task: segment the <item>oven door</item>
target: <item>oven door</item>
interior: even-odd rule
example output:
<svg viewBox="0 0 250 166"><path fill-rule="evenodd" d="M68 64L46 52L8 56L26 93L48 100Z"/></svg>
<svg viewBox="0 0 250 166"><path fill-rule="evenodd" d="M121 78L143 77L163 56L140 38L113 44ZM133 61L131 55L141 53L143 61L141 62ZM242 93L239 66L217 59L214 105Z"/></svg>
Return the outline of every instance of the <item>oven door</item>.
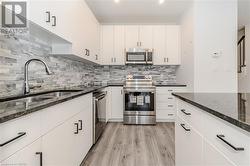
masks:
<svg viewBox="0 0 250 166"><path fill-rule="evenodd" d="M155 92L151 91L130 91L126 91L125 89L124 94L124 115L155 115Z"/></svg>

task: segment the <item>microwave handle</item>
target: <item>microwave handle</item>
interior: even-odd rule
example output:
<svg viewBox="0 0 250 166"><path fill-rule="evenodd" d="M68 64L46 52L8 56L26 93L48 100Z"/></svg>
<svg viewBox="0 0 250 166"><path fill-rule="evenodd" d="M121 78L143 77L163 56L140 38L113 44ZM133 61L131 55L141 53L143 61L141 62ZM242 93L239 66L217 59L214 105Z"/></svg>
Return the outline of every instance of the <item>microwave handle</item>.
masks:
<svg viewBox="0 0 250 166"><path fill-rule="evenodd" d="M148 51L146 51L146 63L148 63Z"/></svg>

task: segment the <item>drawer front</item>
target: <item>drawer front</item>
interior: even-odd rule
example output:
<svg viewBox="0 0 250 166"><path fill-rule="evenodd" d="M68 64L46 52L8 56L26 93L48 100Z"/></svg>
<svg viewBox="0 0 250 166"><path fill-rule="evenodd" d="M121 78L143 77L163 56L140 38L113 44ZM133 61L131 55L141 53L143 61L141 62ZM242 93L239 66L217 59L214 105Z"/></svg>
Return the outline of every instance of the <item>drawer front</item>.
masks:
<svg viewBox="0 0 250 166"><path fill-rule="evenodd" d="M20 118L9 121L0 125L0 144L2 144L14 139L14 140L5 145L1 147L0 148L0 160L1 162L4 158L5 159L19 150L30 144L41 136L41 114L40 112L36 112L26 116L24 116ZM16 139L13 138L18 138Z"/></svg>
<svg viewBox="0 0 250 166"><path fill-rule="evenodd" d="M156 103L156 109L162 109L175 110L175 104L174 103L170 103L167 102L163 103Z"/></svg>
<svg viewBox="0 0 250 166"><path fill-rule="evenodd" d="M170 94L176 92L186 92L186 88L184 87L157 87L156 89L156 93L161 94Z"/></svg>
<svg viewBox="0 0 250 166"><path fill-rule="evenodd" d="M78 113L85 110L85 108L89 108L90 106L92 109L92 94L88 94L63 103L53 106L48 108L43 111L42 120L42 133L44 134L48 132L52 129L58 126Z"/></svg>
<svg viewBox="0 0 250 166"><path fill-rule="evenodd" d="M159 120L174 120L176 115L175 114L175 110L174 109L172 110L161 109L157 109L156 112L156 119Z"/></svg>
<svg viewBox="0 0 250 166"><path fill-rule="evenodd" d="M216 147L226 156L233 162L237 165L250 165L250 134L246 133L240 129L235 127L228 123L223 121L220 119L212 115L207 114L209 113L204 113L204 135L207 140ZM244 150L243 151L234 149L228 144L230 144L235 147L240 148L244 148ZM226 142L222 141L225 140Z"/></svg>
<svg viewBox="0 0 250 166"><path fill-rule="evenodd" d="M187 103L180 100L177 100L177 115L183 119L186 122L194 128L201 133L203 133L203 117L202 110L200 110L197 108Z"/></svg>

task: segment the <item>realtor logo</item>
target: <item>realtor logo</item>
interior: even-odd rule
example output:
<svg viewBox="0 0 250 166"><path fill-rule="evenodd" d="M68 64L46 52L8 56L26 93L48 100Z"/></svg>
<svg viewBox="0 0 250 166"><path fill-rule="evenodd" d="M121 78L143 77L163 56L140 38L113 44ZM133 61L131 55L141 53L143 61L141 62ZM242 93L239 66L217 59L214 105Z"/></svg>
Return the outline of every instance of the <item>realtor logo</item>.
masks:
<svg viewBox="0 0 250 166"><path fill-rule="evenodd" d="M5 28L23 28L27 26L26 13L27 15L26 8L26 2L15 2L11 1L13 2L2 2L2 27Z"/></svg>

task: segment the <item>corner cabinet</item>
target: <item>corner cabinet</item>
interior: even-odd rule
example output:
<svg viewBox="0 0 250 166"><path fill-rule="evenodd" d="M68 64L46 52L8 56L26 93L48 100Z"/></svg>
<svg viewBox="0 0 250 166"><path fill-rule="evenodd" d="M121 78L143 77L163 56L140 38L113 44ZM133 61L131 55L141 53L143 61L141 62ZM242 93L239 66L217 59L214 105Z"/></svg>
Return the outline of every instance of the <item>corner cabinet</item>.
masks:
<svg viewBox="0 0 250 166"><path fill-rule="evenodd" d="M92 94L88 94L83 96L58 104L23 117L18 118L12 121L9 121L0 125L0 132L4 134L0 138L1 143L14 137L21 131L27 133L24 136L0 148L0 165L41 165L41 160L44 166L55 165L64 165L71 166L80 165L93 143L93 135Z"/></svg>
<svg viewBox="0 0 250 166"><path fill-rule="evenodd" d="M179 25L101 25L101 39L100 37L101 45L101 64L106 65L125 65L125 49L133 48L138 47L143 48L154 49L154 65L180 65L181 61L180 62L181 52L181 34Z"/></svg>
<svg viewBox="0 0 250 166"><path fill-rule="evenodd" d="M28 19L45 29L68 41L69 42L56 42L52 46L52 54L61 54L70 56L71 53L85 59L98 63L100 60L99 54L100 34L100 25L99 23L87 5L85 1L80 0L68 1L52 1L44 0L46 1L39 0L35 1L31 0L32 1L28 1L29 6L28 15Z"/></svg>

